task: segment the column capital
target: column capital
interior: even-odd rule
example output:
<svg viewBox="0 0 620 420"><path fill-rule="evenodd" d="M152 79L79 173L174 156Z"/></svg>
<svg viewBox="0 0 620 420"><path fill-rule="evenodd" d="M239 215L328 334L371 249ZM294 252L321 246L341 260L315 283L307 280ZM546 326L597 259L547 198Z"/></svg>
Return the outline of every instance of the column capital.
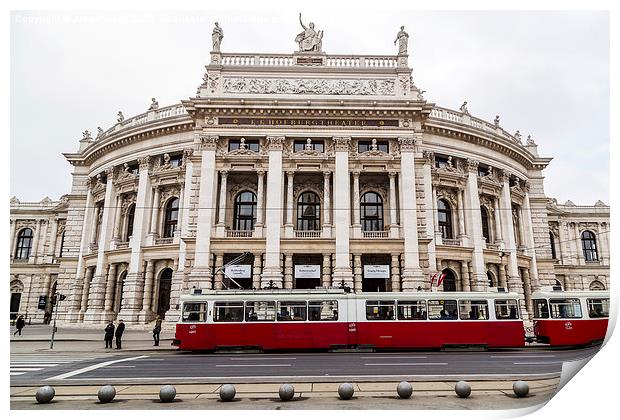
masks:
<svg viewBox="0 0 620 420"><path fill-rule="evenodd" d="M279 151L283 150L284 140L285 142L285 136L267 136L266 138L268 145L268 149L270 150Z"/></svg>
<svg viewBox="0 0 620 420"><path fill-rule="evenodd" d="M500 181L503 183L508 182L510 178L513 175L508 171L503 169L499 175Z"/></svg>
<svg viewBox="0 0 620 420"><path fill-rule="evenodd" d="M184 164L186 163L186 159L190 158L194 153L194 149L192 148L185 148L183 151L183 156Z"/></svg>
<svg viewBox="0 0 620 420"><path fill-rule="evenodd" d="M426 162L425 163L430 165L433 166L434 162L434 152L428 150L424 150L422 153L424 158Z"/></svg>
<svg viewBox="0 0 620 420"><path fill-rule="evenodd" d="M479 164L479 162L475 160L471 159L466 159L467 167L468 172L477 172Z"/></svg>
<svg viewBox="0 0 620 420"><path fill-rule="evenodd" d="M418 141L415 137L400 137L398 138L398 142L400 145L400 151L403 152L415 152Z"/></svg>
<svg viewBox="0 0 620 420"><path fill-rule="evenodd" d="M286 172L289 177L293 177L295 174L295 170L287 170Z"/></svg>
<svg viewBox="0 0 620 420"><path fill-rule="evenodd" d="M324 178L329 178L331 175L331 171L323 171L323 174Z"/></svg>
<svg viewBox="0 0 620 420"><path fill-rule="evenodd" d="M351 137L333 137L334 144L334 148L336 152L348 152L350 147Z"/></svg>
<svg viewBox="0 0 620 420"><path fill-rule="evenodd" d="M219 171L222 177L227 177L227 176L229 172L227 169L224 169Z"/></svg>
<svg viewBox="0 0 620 420"><path fill-rule="evenodd" d="M210 151L215 151L217 146L217 141L219 140L219 136L215 135L212 135L200 134L200 146L201 150Z"/></svg>
<svg viewBox="0 0 620 420"><path fill-rule="evenodd" d="M398 172L394 171L389 171L388 174L389 178L394 179L398 174Z"/></svg>
<svg viewBox="0 0 620 420"><path fill-rule="evenodd" d="M151 156L143 156L143 157L136 159L138 160L139 168L140 171L149 170L152 163L152 159Z"/></svg>
<svg viewBox="0 0 620 420"><path fill-rule="evenodd" d="M263 175L267 172L265 170L261 169L260 169L256 171L256 174L260 177L265 176Z"/></svg>
<svg viewBox="0 0 620 420"><path fill-rule="evenodd" d="M360 170L352 170L351 173L355 178L360 177L358 176L362 173L361 172Z"/></svg>
<svg viewBox="0 0 620 420"><path fill-rule="evenodd" d="M104 169L104 171L106 174L108 183L112 181L114 173L114 168L113 166L109 166Z"/></svg>

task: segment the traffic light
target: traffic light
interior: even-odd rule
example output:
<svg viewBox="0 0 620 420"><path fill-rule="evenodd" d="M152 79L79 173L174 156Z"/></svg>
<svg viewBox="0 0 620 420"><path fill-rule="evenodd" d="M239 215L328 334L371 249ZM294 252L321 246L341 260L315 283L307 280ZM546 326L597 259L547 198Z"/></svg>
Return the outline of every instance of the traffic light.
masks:
<svg viewBox="0 0 620 420"><path fill-rule="evenodd" d="M59 295L60 301L64 301L66 298L67 297L63 294L61 294Z"/></svg>

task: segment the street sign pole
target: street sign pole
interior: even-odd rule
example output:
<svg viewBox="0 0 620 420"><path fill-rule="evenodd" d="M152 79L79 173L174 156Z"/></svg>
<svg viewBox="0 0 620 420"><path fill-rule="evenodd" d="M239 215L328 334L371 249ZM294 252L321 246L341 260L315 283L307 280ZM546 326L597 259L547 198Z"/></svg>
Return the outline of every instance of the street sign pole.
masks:
<svg viewBox="0 0 620 420"><path fill-rule="evenodd" d="M56 320L58 311L58 307L60 304L58 293L55 293L54 296L56 301L56 305L53 306L53 312L52 310L54 320L53 321L53 326L50 344L50 349L53 349L54 339L55 334L56 330Z"/></svg>

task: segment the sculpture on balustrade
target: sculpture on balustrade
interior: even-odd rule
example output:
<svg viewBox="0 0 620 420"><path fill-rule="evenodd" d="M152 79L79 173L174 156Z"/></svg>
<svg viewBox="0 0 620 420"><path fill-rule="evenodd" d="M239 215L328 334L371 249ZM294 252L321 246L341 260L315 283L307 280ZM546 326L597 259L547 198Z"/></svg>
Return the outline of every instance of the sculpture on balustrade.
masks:
<svg viewBox="0 0 620 420"><path fill-rule="evenodd" d="M86 140L90 140L91 138L91 132L90 134L89 130L85 130L82 134L83 134L83 139Z"/></svg>
<svg viewBox="0 0 620 420"><path fill-rule="evenodd" d="M528 135L527 139L526 140L526 144L529 146L536 146L536 144L534 140L531 135Z"/></svg>
<svg viewBox="0 0 620 420"><path fill-rule="evenodd" d="M498 115L497 114L494 120L495 127L499 127L500 121L500 116Z"/></svg>
<svg viewBox="0 0 620 420"><path fill-rule="evenodd" d="M159 107L158 101L154 98L152 98L152 102L149 108L149 111L157 110Z"/></svg>
<svg viewBox="0 0 620 420"><path fill-rule="evenodd" d="M104 131L99 125L97 128L97 134L96 138L98 139L102 137L103 137Z"/></svg>
<svg viewBox="0 0 620 420"><path fill-rule="evenodd" d="M460 112L461 112L466 115L469 115L469 112L467 108L467 101L464 101L460 108Z"/></svg>
<svg viewBox="0 0 620 420"><path fill-rule="evenodd" d="M307 151L311 151L313 150L312 141L309 137L306 141L305 150Z"/></svg>
<svg viewBox="0 0 620 420"><path fill-rule="evenodd" d="M124 117L122 112L120 110L117 115L118 116L117 121L119 123L123 122L124 121Z"/></svg>
<svg viewBox="0 0 620 420"><path fill-rule="evenodd" d="M520 145L522 143L521 138L522 140L522 136L519 130L517 130L513 136Z"/></svg>
<svg viewBox="0 0 620 420"><path fill-rule="evenodd" d="M406 27L402 26L401 26L400 30L397 34L396 38L394 42L394 46L398 41L398 55L406 55L407 53L408 45L408 41L409 35L405 32L404 28Z"/></svg>
<svg viewBox="0 0 620 420"><path fill-rule="evenodd" d="M224 36L223 31L221 27L219 27L218 22L215 22L215 25L213 29L212 36L212 52L220 52L220 50L221 42Z"/></svg>
<svg viewBox="0 0 620 420"><path fill-rule="evenodd" d="M322 30L317 33L314 28L314 23L312 22L309 23L308 27L304 25L300 13L299 18L300 23L304 31L298 34L295 39L299 46L299 52L322 52L322 42L323 32Z"/></svg>

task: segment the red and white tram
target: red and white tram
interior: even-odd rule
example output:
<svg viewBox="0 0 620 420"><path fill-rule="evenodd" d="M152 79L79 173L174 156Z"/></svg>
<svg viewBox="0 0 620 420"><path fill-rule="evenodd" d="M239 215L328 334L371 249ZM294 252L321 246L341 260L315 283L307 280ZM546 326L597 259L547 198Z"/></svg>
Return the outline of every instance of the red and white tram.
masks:
<svg viewBox="0 0 620 420"><path fill-rule="evenodd" d="M574 346L598 344L603 341L607 332L610 302L608 291L557 291L551 290L545 291L541 290L532 294L534 308L534 333L538 342L546 343L552 346Z"/></svg>
<svg viewBox="0 0 620 420"><path fill-rule="evenodd" d="M514 293L454 292L372 293L347 293L339 289L288 290L274 289L270 290L254 290L197 291L181 298L182 315L176 327L175 343L182 350L212 350L221 348L298 349L322 349L356 347L386 348L438 348L449 346L524 347L524 327L520 317L518 295Z"/></svg>

